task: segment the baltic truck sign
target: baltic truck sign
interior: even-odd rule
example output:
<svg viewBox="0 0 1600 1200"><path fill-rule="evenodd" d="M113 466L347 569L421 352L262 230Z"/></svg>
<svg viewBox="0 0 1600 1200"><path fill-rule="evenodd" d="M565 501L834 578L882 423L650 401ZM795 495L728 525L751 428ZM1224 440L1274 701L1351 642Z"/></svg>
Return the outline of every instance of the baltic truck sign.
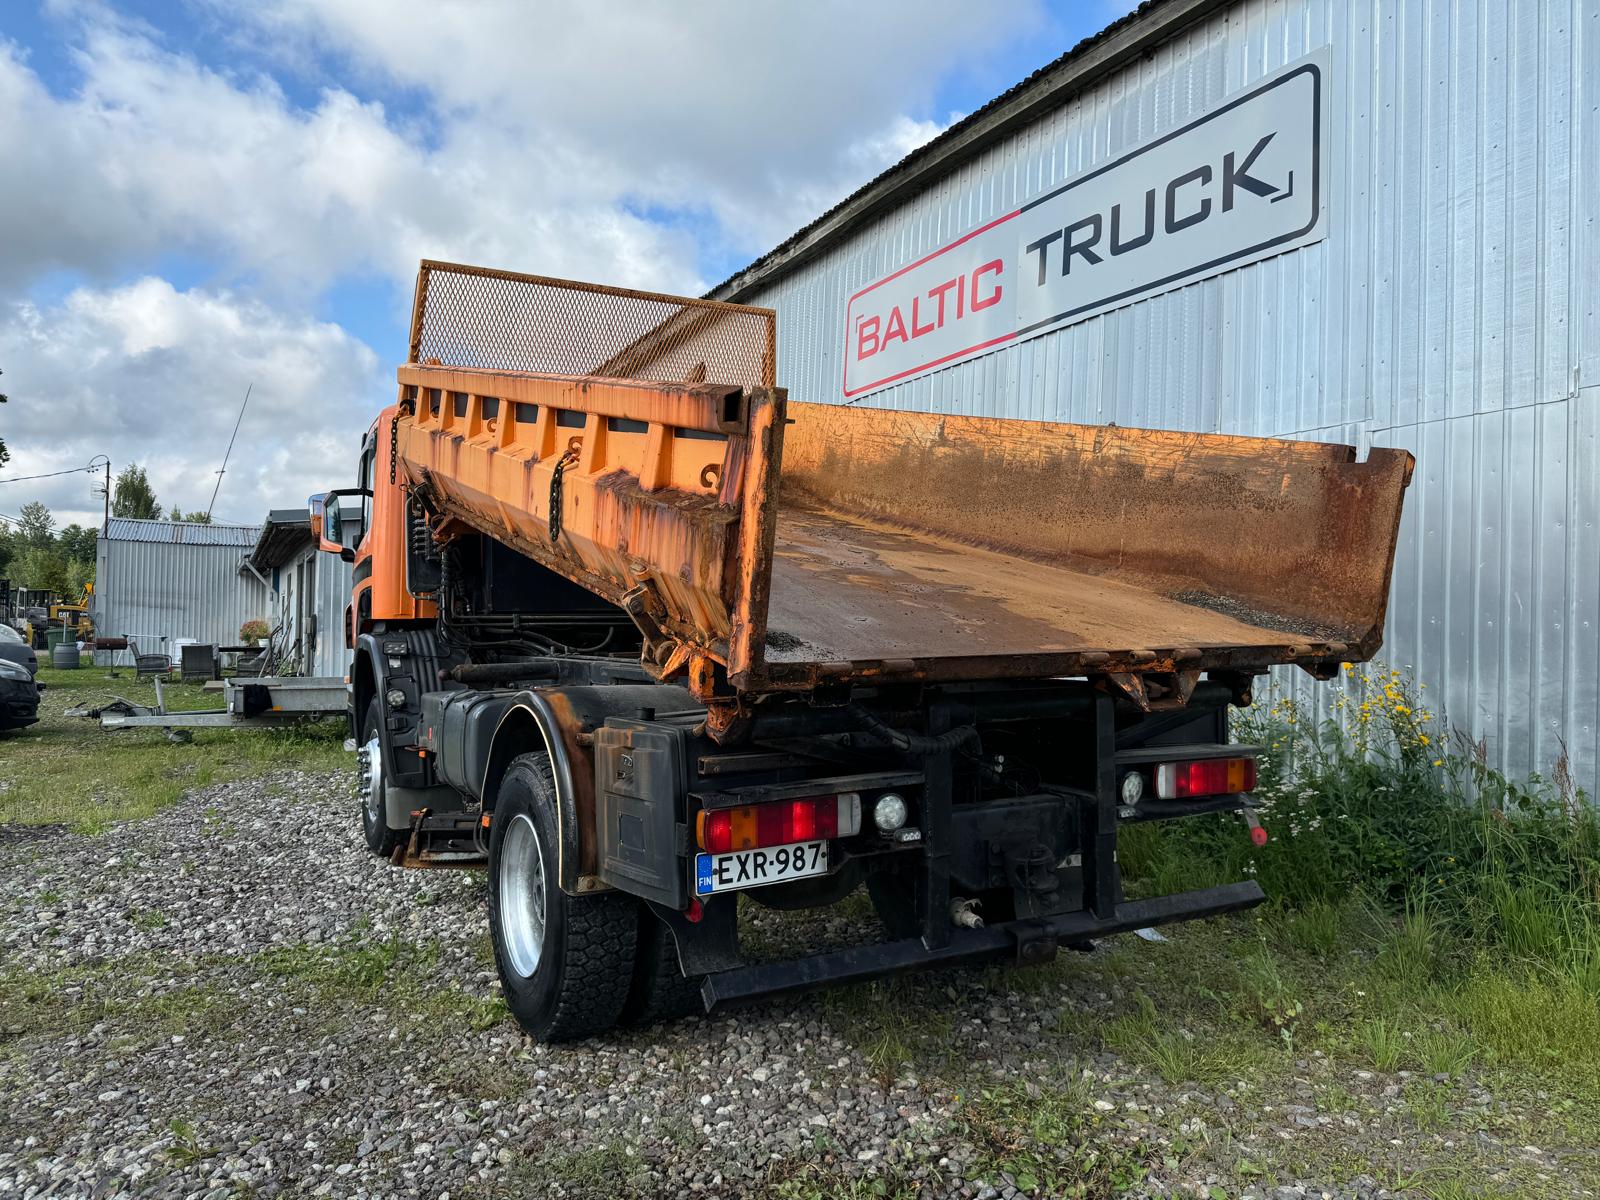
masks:
<svg viewBox="0 0 1600 1200"><path fill-rule="evenodd" d="M1279 72L1199 117L1000 216L853 295L848 304L844 396L854 397L1242 265L1319 240L1325 233L1323 206L1327 178L1323 57L1317 54Z"/></svg>

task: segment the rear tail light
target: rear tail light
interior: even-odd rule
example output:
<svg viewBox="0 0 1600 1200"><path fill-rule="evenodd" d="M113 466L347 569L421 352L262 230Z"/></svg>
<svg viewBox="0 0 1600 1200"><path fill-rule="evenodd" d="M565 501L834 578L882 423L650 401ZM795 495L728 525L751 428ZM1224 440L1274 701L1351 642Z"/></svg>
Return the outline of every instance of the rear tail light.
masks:
<svg viewBox="0 0 1600 1200"><path fill-rule="evenodd" d="M1155 770L1156 795L1161 799L1167 800L1214 796L1253 791L1257 781L1256 761L1252 758L1220 758L1161 764Z"/></svg>
<svg viewBox="0 0 1600 1200"><path fill-rule="evenodd" d="M859 793L841 794L771 802L734 808L702 811L698 817L697 839L701 848L710 853L721 853L849 836L860 832L861 806Z"/></svg>

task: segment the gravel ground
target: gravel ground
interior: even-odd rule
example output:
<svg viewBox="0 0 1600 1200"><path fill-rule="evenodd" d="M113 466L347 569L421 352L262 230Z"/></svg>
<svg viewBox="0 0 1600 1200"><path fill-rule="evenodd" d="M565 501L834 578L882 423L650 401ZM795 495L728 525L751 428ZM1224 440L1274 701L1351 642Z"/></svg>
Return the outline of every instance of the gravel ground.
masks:
<svg viewBox="0 0 1600 1200"><path fill-rule="evenodd" d="M1557 1152L1446 1123L1425 1133L1408 1123L1401 1102L1417 1081L1301 1059L1272 1090L1243 1080L1207 1088L1168 1083L1109 1054L1083 1028L1129 1002L1079 958L1044 973L966 972L626 1033L569 1048L532 1045L503 1014L489 958L481 874L399 871L366 855L345 780L289 772L200 790L156 817L95 836L0 827L0 1196L831 1196L844 1194L1003 1197L1031 1188L1047 1194L1288 1198L1417 1195L1398 1160L1432 1161L1466 1148L1474 1161L1515 1175L1516 1194L1584 1195ZM757 920L761 937L807 943L862 919L859 905L838 916ZM1451 1112L1501 1113L1506 1102L1463 1083ZM1329 1177L1301 1178L1280 1164L1309 1163Z"/></svg>

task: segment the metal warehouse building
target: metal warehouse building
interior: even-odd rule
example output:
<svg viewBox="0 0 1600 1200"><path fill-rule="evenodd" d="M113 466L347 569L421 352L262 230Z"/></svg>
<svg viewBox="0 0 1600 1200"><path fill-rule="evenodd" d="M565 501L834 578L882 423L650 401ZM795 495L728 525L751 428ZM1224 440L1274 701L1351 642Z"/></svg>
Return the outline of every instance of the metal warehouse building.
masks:
<svg viewBox="0 0 1600 1200"><path fill-rule="evenodd" d="M172 651L180 638L220 644L235 644L243 621L268 616L268 586L248 567L246 559L257 543L262 527L121 518L110 518L98 540L94 621L99 634L134 638L143 652Z"/></svg>
<svg viewBox="0 0 1600 1200"><path fill-rule="evenodd" d="M779 313L779 379L797 400L1345 442L1408 448L1418 457L1397 558L1384 657L1415 672L1448 724L1486 743L1492 760L1512 773L1550 772L1565 751L1577 782L1595 795L1600 677L1600 459L1600 167L1600 0L1153 0L953 127L713 292L715 298L771 306Z"/></svg>

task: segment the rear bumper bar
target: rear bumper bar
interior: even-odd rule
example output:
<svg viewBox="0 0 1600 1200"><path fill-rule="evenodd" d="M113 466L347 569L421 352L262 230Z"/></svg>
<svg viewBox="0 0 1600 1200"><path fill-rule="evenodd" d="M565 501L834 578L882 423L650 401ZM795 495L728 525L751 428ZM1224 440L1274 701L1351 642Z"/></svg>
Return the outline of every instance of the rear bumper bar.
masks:
<svg viewBox="0 0 1600 1200"><path fill-rule="evenodd" d="M1225 914L1254 907L1266 898L1257 882L1247 881L1119 904L1111 917L1102 919L1087 911L954 931L947 944L930 950L917 938L837 950L785 962L748 966L709 974L702 983L702 996L707 1010L802 992L828 985L861 981L918 970L965 965L1009 957L1025 963L1047 957L1059 946L1158 925Z"/></svg>

